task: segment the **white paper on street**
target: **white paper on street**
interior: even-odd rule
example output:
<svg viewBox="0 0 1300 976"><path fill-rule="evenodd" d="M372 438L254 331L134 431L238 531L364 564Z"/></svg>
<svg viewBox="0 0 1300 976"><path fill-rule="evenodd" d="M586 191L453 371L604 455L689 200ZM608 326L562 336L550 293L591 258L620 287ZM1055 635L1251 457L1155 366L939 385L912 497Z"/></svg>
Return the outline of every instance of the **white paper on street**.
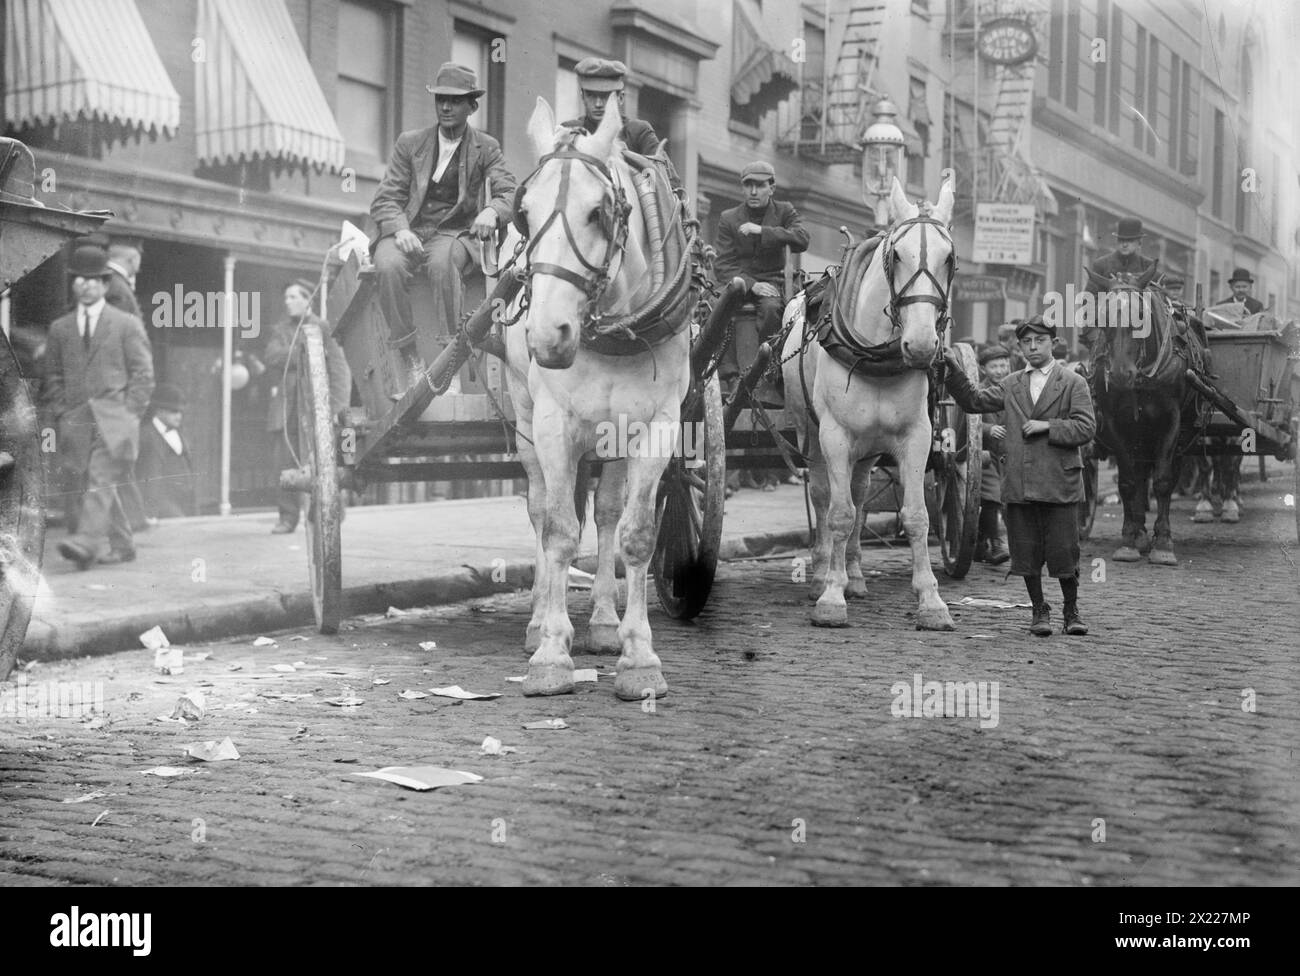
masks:
<svg viewBox="0 0 1300 976"><path fill-rule="evenodd" d="M458 685L454 685L443 688L432 688L428 690L433 695L464 700L488 700L500 697L500 693L477 693L466 691Z"/></svg>
<svg viewBox="0 0 1300 976"><path fill-rule="evenodd" d="M957 601L957 605L998 609L1032 608L1031 603L1017 603L980 598L969 597L965 597Z"/></svg>
<svg viewBox="0 0 1300 976"><path fill-rule="evenodd" d="M219 742L211 740L199 743L192 743L183 748L184 754L190 757L209 762L228 760L238 760L240 756L231 739L227 737Z"/></svg>
<svg viewBox="0 0 1300 976"><path fill-rule="evenodd" d="M425 791L444 787L482 782L483 777L473 773L434 766L415 766L411 767L387 767L371 772L348 774L352 775L373 778L397 784L413 790Z"/></svg>

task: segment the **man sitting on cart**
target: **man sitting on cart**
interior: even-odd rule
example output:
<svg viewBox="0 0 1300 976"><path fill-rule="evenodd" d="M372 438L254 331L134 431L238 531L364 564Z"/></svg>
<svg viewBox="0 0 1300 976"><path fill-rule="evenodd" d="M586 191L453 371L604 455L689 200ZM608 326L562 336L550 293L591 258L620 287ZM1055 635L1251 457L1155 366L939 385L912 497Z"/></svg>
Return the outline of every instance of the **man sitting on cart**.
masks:
<svg viewBox="0 0 1300 976"><path fill-rule="evenodd" d="M425 87L435 97L438 125L400 134L369 212L378 229L372 247L382 310L388 324L392 345L402 351L412 369L411 382L419 381L424 368L415 349L416 329L407 287L413 273L422 268L432 282L440 322L424 324L450 335L458 328L462 313L463 281L481 272L469 237L487 240L511 217L516 180L506 167L499 142L468 124L468 119L478 108L478 100L484 93L472 69L446 62L438 71L435 85ZM490 183L490 200L483 206L485 180Z"/></svg>

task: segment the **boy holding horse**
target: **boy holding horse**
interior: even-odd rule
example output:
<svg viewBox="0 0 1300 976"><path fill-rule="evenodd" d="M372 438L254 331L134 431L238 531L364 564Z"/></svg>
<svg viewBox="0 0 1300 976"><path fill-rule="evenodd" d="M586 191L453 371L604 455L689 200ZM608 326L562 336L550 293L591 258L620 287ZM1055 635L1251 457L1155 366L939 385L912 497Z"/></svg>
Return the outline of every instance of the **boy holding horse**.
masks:
<svg viewBox="0 0 1300 976"><path fill-rule="evenodd" d="M1085 380L1073 371L1061 368L1051 354L1056 329L1037 315L1016 327L1016 337L1029 366L1008 376L998 385L975 391L951 349L945 350L947 389L965 413L985 413L1005 409L1005 433L1000 458L1003 468L1001 489L1011 553L1011 573L1023 576L1033 607L1031 634L1048 637L1052 632L1049 604L1045 603L1040 572L1044 563L1061 585L1064 607L1064 633L1083 636L1089 631L1078 610L1078 573L1079 549L1077 505L1084 497L1080 447L1092 441L1096 428L1092 400Z"/></svg>

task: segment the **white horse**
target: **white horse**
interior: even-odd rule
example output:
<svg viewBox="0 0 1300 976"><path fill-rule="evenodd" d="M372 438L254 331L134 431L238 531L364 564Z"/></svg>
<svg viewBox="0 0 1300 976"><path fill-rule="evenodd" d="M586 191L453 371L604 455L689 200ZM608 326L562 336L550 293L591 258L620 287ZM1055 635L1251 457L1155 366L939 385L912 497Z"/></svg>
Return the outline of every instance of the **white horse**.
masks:
<svg viewBox="0 0 1300 976"><path fill-rule="evenodd" d="M642 353L616 356L597 354L580 341L593 305L602 312L643 309L651 293L649 243L630 172L619 151L622 120L617 101L611 98L596 133L581 136L557 127L551 106L540 97L527 129L540 164L523 186L516 223L527 228L527 309L521 325L507 330L507 355L513 376L510 391L517 418L519 452L529 479L528 509L538 540L531 618L525 646L533 652L523 689L526 696L563 694L573 691L573 628L566 609L570 566L577 553L586 491L586 467L599 447L607 455L611 430L628 430L641 421L647 430L678 430L681 404L690 384L690 327ZM624 701L663 696L668 692L647 619L647 567L656 543L656 492L672 452L652 448L604 465L594 501L599 550L587 647L594 651L620 651L614 689ZM615 528L625 567L627 603L621 622L616 610Z"/></svg>
<svg viewBox="0 0 1300 976"><path fill-rule="evenodd" d="M859 537L870 468L883 453L896 460L903 488L901 515L911 548L913 589L918 598L917 628L951 631L953 624L931 568L928 549L928 518L922 482L933 439L928 400L928 370L940 345L939 322L947 308L954 248L948 230L955 198L950 180L944 182L937 205L911 205L895 178L889 200L890 231L869 262L847 330L849 340L858 347L881 347L895 338L901 361L897 375L863 375L833 357L815 340L800 354L803 330L791 329L782 352L786 396L800 439L810 459L811 495L818 516L812 582L819 594L811 623L820 626L848 626L845 596L866 596ZM840 288L852 288L854 283L841 281Z"/></svg>

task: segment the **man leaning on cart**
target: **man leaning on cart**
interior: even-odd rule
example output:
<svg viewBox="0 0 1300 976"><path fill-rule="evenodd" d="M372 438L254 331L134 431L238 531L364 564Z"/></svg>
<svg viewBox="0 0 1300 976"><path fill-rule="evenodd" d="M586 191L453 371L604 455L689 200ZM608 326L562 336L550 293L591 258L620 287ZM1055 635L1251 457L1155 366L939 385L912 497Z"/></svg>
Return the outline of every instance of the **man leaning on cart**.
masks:
<svg viewBox="0 0 1300 976"><path fill-rule="evenodd" d="M416 327L407 288L413 274L422 269L430 278L441 322L425 324L449 334L455 332L461 317L464 280L481 273L469 238L490 239L511 216L516 184L496 139L468 125L468 119L478 108L478 99L485 95L472 69L449 62L440 67L434 85L425 87L435 98L437 125L400 134L369 212L378 228L372 244L382 310L389 327L391 344L402 352L412 370L409 382L417 382L424 369L416 350ZM489 181L491 197L486 206L481 206L485 180Z"/></svg>

